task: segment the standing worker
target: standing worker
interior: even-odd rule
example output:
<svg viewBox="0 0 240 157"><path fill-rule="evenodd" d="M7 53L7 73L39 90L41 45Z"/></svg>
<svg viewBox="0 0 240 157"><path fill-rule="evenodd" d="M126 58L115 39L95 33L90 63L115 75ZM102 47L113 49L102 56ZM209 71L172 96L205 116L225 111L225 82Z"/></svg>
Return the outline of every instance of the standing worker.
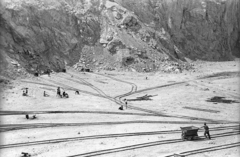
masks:
<svg viewBox="0 0 240 157"><path fill-rule="evenodd" d="M119 108L119 110L123 110L123 106L122 104Z"/></svg>
<svg viewBox="0 0 240 157"><path fill-rule="evenodd" d="M25 92L23 89L23 94L21 95L25 96L28 96L28 88L25 88Z"/></svg>
<svg viewBox="0 0 240 157"><path fill-rule="evenodd" d="M124 98L125 104L126 109L127 109L127 105L128 105L127 99L125 99Z"/></svg>
<svg viewBox="0 0 240 157"><path fill-rule="evenodd" d="M204 136L207 138L211 139L209 131L209 127L205 124L207 123L204 123L204 126L200 127L202 128L203 127L205 131L204 132ZM207 134L208 136L209 137L206 136Z"/></svg>
<svg viewBox="0 0 240 157"><path fill-rule="evenodd" d="M45 90L43 94L44 97L48 97L49 96L46 92Z"/></svg>
<svg viewBox="0 0 240 157"><path fill-rule="evenodd" d="M51 70L49 69L47 69L47 73L50 78L50 76Z"/></svg>
<svg viewBox="0 0 240 157"><path fill-rule="evenodd" d="M60 99L62 97L61 94L60 87L58 87L57 90L57 96L60 96Z"/></svg>

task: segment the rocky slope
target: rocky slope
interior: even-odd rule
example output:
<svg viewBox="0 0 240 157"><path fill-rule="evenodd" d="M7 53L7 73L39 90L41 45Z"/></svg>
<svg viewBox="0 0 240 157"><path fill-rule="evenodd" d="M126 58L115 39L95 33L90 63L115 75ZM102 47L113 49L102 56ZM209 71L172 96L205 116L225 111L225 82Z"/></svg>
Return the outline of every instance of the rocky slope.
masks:
<svg viewBox="0 0 240 157"><path fill-rule="evenodd" d="M85 67L93 69L121 70L126 69L137 71L145 71L162 70L166 71L173 69L182 70L190 67L183 62L189 59L214 60L218 61L231 60L235 56L239 57L240 51L240 0L141 0L137 1L133 0L54 0L1 0L1 6L0 23L1 43L0 48L1 74L8 75L11 73L15 74L20 71L34 73L37 71L42 73L48 69L56 71L62 71L66 65L78 68Z"/></svg>

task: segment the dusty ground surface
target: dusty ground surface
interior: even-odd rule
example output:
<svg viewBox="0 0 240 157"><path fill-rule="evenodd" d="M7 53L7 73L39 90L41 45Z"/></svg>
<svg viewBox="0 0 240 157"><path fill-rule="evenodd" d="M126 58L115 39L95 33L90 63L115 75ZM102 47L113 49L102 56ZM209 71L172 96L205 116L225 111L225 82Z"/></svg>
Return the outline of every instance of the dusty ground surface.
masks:
<svg viewBox="0 0 240 157"><path fill-rule="evenodd" d="M1 83L1 125L0 132L1 140L0 151L2 157L20 157L22 152L27 152L33 156L44 157L88 156L125 157L141 157L172 156L176 153L188 156L221 157L236 157L240 155L239 116L240 105L239 88L239 61L223 62L194 62L195 72L185 72L174 74L159 73L105 72L82 73L69 69L64 73L53 74L49 77L45 75L29 79L15 80L7 84ZM201 127L205 121L210 128L211 140L205 139L203 135L203 129L199 129L198 133L201 139L193 141L182 141L180 127L189 126ZM67 99L56 97L56 89L60 85L71 97ZM153 95L149 101L130 101L146 94ZM127 108L123 110L117 110L125 98L129 99ZM224 97L225 102L213 102L209 101L213 96ZM29 97L22 96L22 88L29 88ZM38 119L25 119L25 114L36 115ZM42 97L45 90L50 97ZM75 90L79 90L81 95L75 95Z"/></svg>

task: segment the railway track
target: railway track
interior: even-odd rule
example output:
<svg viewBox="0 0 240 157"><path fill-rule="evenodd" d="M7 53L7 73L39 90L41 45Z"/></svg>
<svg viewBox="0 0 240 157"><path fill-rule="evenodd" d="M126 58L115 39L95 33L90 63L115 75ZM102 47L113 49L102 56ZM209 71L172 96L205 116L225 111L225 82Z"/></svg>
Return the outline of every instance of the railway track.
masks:
<svg viewBox="0 0 240 157"><path fill-rule="evenodd" d="M78 154L67 156L68 157L89 157L103 155L114 153L125 151L136 149L144 148L149 147L162 145L167 144L171 144L184 142L186 142L180 139L170 139L172 140L167 140L151 142L138 144L115 148L102 150L90 152L86 153ZM237 132L231 132L220 134L216 134L212 135L212 138L223 137L237 135L239 135L240 133L239 131L235 131ZM201 138L203 138L202 136Z"/></svg>
<svg viewBox="0 0 240 157"><path fill-rule="evenodd" d="M83 79L74 74L70 73L64 73L61 75L65 76L69 76L68 81L70 80L71 81L77 83L79 83L79 81L77 81L80 80L81 82L80 83L83 82L84 84L85 85L91 88L96 91L101 95L104 97L111 97L109 96L104 92L98 88L87 81L86 81ZM75 77L73 78L70 77L70 75L74 76ZM74 78L77 78L78 80L75 80ZM60 78L59 76L58 78Z"/></svg>
<svg viewBox="0 0 240 157"><path fill-rule="evenodd" d="M58 86L61 86L62 88L74 91L78 91L77 90L82 93L88 94L94 96L103 98L105 97L100 94L90 92L82 90L81 89L70 86L63 83L58 82L53 80L41 78L44 80L52 83Z"/></svg>
<svg viewBox="0 0 240 157"><path fill-rule="evenodd" d="M122 104L121 97L125 97L124 96L132 93L136 91L137 91L137 86L136 84L121 80L113 77L98 73L89 73L91 74L100 76L104 77L109 78L118 82L125 83L131 85L131 90L128 92L124 94L120 95L117 96L113 98L104 93L103 91L93 85L89 83L83 79L79 77L73 73L70 72L70 74L68 71L69 75L73 75L74 77L79 79L79 80L83 81L90 86L100 94L101 94L107 98L111 100L116 102L118 104Z"/></svg>
<svg viewBox="0 0 240 157"><path fill-rule="evenodd" d="M235 99L240 100L239 93L230 91L222 88L211 85L210 84L202 83L198 81L194 80L194 81L189 82L189 84L195 85L199 87L206 88L208 88L218 91L223 94L227 96L233 97Z"/></svg>
<svg viewBox="0 0 240 157"><path fill-rule="evenodd" d="M181 156L185 156L183 157L197 154L204 153L214 151L220 150L227 149L235 147L240 147L240 142L235 142L237 143L232 143L228 144L215 146L211 147L207 147L199 149L197 149L189 151L182 152L177 155ZM175 154L166 156L164 157L175 157Z"/></svg>
<svg viewBox="0 0 240 157"><path fill-rule="evenodd" d="M121 101L121 98L128 95L129 94L130 94L137 91L137 85L133 83L121 80L110 76L105 75L98 73L93 73L94 75L98 75L109 78L116 81L128 84L131 86L131 90L127 93L116 96L114 98L115 100L119 99L117 100Z"/></svg>
<svg viewBox="0 0 240 157"><path fill-rule="evenodd" d="M135 91L130 93L126 93L122 95L116 96L117 97L122 97L120 98L127 96L133 95L134 94L143 92L156 89L166 87L177 85L184 84L190 82L195 82L196 84L196 80L200 80L212 78L221 76L232 77L232 75L236 76L235 75L240 73L238 72L220 72L222 73L217 73L208 75L201 77L198 78L193 80L182 81L168 84L152 87L147 88L140 90Z"/></svg>
<svg viewBox="0 0 240 157"><path fill-rule="evenodd" d="M169 124L202 124L202 122L200 121L154 121L142 120L139 120L135 121L124 121L106 122L101 122L83 123L41 123L23 124L4 124L0 125L0 132L12 131L13 130L32 129L41 128L54 127L73 126L84 126L103 125L112 125L131 124ZM208 122L208 124L220 124L217 122Z"/></svg>
<svg viewBox="0 0 240 157"><path fill-rule="evenodd" d="M202 122L177 121L128 121L126 122L110 122L88 123L71 123L65 124L61 123L45 124L38 123L27 125L29 124L17 125L19 124L13 125L1 125L0 130L12 130L48 127L74 126L91 125L110 125L121 124L144 123L158 123L181 124L202 124ZM70 90L78 90L81 92L108 99L122 105L121 98L134 94L169 86L177 85L186 83L187 81L180 82L159 86L148 88L141 90L137 90L137 86L135 87L132 85L131 91L127 93L117 96L113 98L108 96L102 91L86 81L78 81L74 80L73 82L78 83L89 86L93 89L99 93L97 94L80 90L62 83L47 79L47 81L57 85L57 86L52 85L48 85L52 87L56 87L60 85ZM34 145L56 143L74 141L79 140L83 140L105 138L113 138L118 137L137 136L149 135L162 134L168 134L162 130L162 132L158 131L158 132L133 133L119 134L100 135L92 136L71 138L47 140L45 141L40 141L25 143L20 143L8 145L4 145L0 146L0 149L18 147ZM80 154L73 155L67 157L84 156L84 157L91 156L95 156L107 154L141 148L154 146L166 144L178 143L184 141L177 139L170 140L158 141L153 142L145 143L110 149L96 151ZM221 149L225 149L233 147L239 146L240 143L233 143L227 145L217 146L200 149L189 151L187 151L180 153L186 156L200 153L208 151L213 151ZM183 118L190 119L195 117L168 115L162 114L158 112L152 111L129 105L129 109L130 108L142 111L148 113L152 113L147 115L155 114L153 115L157 116L165 116ZM227 129L237 129L234 131L218 134L213 134L211 138L239 135L239 126L237 127L230 127ZM221 123L227 121L215 121L208 119L199 118L194 120L199 120L210 121L207 123L216 124ZM180 133L179 130L176 130L171 133ZM47 112L43 114L48 114ZM121 81L126 82L127 81Z"/></svg>
<svg viewBox="0 0 240 157"><path fill-rule="evenodd" d="M145 92L146 91L155 89L160 88L176 85L183 84L189 81L186 81L178 82L165 85L155 86L157 87L152 87L140 90L137 91L137 85L133 83L114 78L115 77L107 76L102 74L96 73L89 73L91 74L98 75L112 79L116 81L123 82L121 83L126 83L132 86L131 91L130 91L127 93L119 95L114 97L114 101L112 98L112 97L107 96L106 98L120 105L124 105L124 103L122 103L121 98L137 93ZM152 114L159 116L171 117L180 118L188 119L193 120L211 121L216 122L215 120L204 118L199 118L187 116L174 115L170 115L161 113L147 109L142 108L131 105L128 104L128 108L144 112ZM229 121L220 121L223 123L227 122ZM74 77L76 77L80 79L79 77L74 75ZM239 122L235 122L233 123L237 123ZM86 82L88 81L83 80ZM74 74L70 73L71 74L73 75ZM100 90L99 88L98 90Z"/></svg>
<svg viewBox="0 0 240 157"><path fill-rule="evenodd" d="M9 115L18 115L35 114L69 114L78 113L95 114L105 114L122 115L128 115L145 116L152 116L156 117L157 115L150 114L144 113L139 113L123 112L115 112L99 111L0 111L0 116Z"/></svg>
<svg viewBox="0 0 240 157"><path fill-rule="evenodd" d="M117 96L113 98L109 96L106 96L106 94L102 95L103 94L97 94L85 91L72 87L68 85L51 80L47 79L47 81L51 82L57 85L57 86L61 86L70 90L78 90L81 92L95 96L105 98L109 100L114 102L119 105L125 105L121 102L121 98L137 93L145 92L146 91L161 88L176 85L183 84L187 82L189 81L178 82L170 84L162 85L154 87L148 88L141 90L135 91L135 92L131 90L130 92ZM159 116L172 117L176 118L180 118L192 120L198 120L210 122L227 123L237 123L239 122L229 121L216 121L211 119L203 118L199 118L187 116L177 115L171 115L165 114L155 111L138 107L132 105L128 105L128 108L140 111L147 113L153 114ZM84 80L85 84L89 86L93 87L93 85ZM113 77L102 75L104 74L95 74L97 75L113 78ZM114 79L122 82L126 82L127 81L122 81L118 79ZM102 90L98 89L96 90L100 91ZM78 76L75 76L74 74L74 76L78 78ZM100 93L104 93L103 91ZM127 82L130 84L132 83ZM118 99L120 100L117 100Z"/></svg>
<svg viewBox="0 0 240 157"><path fill-rule="evenodd" d="M47 80L59 86L60 85L64 87L72 90L78 90L81 92L95 96L105 98L118 104L119 105L123 105L122 101L121 103L121 98L137 93L145 92L146 91L155 89L160 88L176 85L183 84L189 81L178 82L170 84L164 85L148 88L142 90L134 91L132 90L136 87L132 87L132 89L130 92L117 96L113 98L108 96L106 96L106 94L102 91L100 89L94 88L94 86L86 81L80 78L86 85L91 86L93 89L97 90L98 93L103 93L105 94L97 94L80 90L64 84L51 80ZM188 119L193 120L198 120L211 122L216 122L215 120L204 118L199 118L186 116L176 115L170 115L161 113L147 109L142 108L131 105L128 105L128 108L140 111L147 113L153 114L158 116L162 116L171 117ZM106 77L113 79L117 81L124 82L126 83L126 81L122 81L109 76L106 76L102 74L94 74ZM227 123L230 121L226 121L222 120L224 121L217 121L220 123ZM206 75L205 77L199 78L197 79L201 79L204 78L204 79L208 78ZM127 82L127 83L132 85L132 83ZM232 123L239 123L237 122L229 122ZM77 77L78 79L78 76L74 76ZM120 100L117 100L118 99Z"/></svg>
<svg viewBox="0 0 240 157"><path fill-rule="evenodd" d="M10 144L4 145L0 145L0 149L10 148L19 147L36 145L49 144L53 144L57 143L66 142L88 140L98 139L109 138L123 137L134 136L143 136L152 135L169 134L173 134L177 133L181 134L181 130L164 130L166 131L161 131L143 132L126 133L116 134L112 134L98 135L79 137L65 138L46 140L39 141L20 143ZM238 129L239 132L239 126L229 126L227 127L215 127L210 129L211 133L212 131L214 132L218 131L231 130ZM233 131L228 133L238 132L237 131L238 130ZM223 133L224 135L227 133Z"/></svg>

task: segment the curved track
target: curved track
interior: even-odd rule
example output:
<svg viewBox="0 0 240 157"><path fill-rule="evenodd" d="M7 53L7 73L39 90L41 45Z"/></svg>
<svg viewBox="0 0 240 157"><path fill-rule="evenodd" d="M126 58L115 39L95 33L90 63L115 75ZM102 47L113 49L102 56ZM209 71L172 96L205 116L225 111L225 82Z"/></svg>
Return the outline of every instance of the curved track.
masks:
<svg viewBox="0 0 240 157"><path fill-rule="evenodd" d="M136 91L134 90L137 90L137 86L134 84L126 81L122 81L118 79L108 76L101 74L96 74L94 75L99 75L105 77L107 77L113 79L117 81L123 82L132 85L132 88L130 92L117 96L113 98L109 96L108 96L101 90L91 84L83 79L82 79L75 75L73 76L79 79L83 82L85 83L85 85L89 86L101 94L97 94L81 90L62 83L57 82L52 80L46 79L46 81L48 81L57 85L57 86L61 86L70 90L78 90L81 92L95 96L105 98L116 103L116 104L123 105L125 105L121 102L121 98L134 94L143 92L160 88L166 87L183 84L194 80L183 81L159 86L147 88L140 90ZM132 105L128 105L128 108L144 112L156 115L157 116L162 116L180 118L194 120L198 120L211 122L228 123L228 122L233 123L237 123L239 122L231 121L226 121L224 120L220 121L216 121L211 119L203 118L199 118L187 116L177 115L172 115L165 114L155 111L138 107ZM202 79L206 79L210 77L213 77L213 75L208 75L197 79L198 80ZM73 74L71 73L67 75L71 76ZM218 77L218 74L217 72L214 76L217 75ZM236 73L235 71L234 74Z"/></svg>
<svg viewBox="0 0 240 157"><path fill-rule="evenodd" d="M128 84L131 86L131 90L128 92L114 97L115 101L116 100L118 99L121 103L121 98L125 96L129 96L128 95L133 93L137 91L137 85L133 83L121 80L113 77L98 73L94 73L92 74L97 75L109 78L116 81Z"/></svg>
<svg viewBox="0 0 240 157"><path fill-rule="evenodd" d="M101 76L110 78L120 82L126 83L131 85L132 87L131 91L128 92L114 97L115 101L122 103L121 98L132 95L134 94L143 92L160 88L167 87L171 86L184 84L189 82L196 81L194 80L190 80L178 82L153 87L147 88L141 90L137 90L137 85L133 83L125 81L120 80L113 77L107 76L102 74L98 74L94 73L95 75L99 75ZM174 115L170 115L161 113L147 109L142 108L131 105L128 104L128 108L149 113L160 116L172 117L179 118L189 119L194 120L211 121L216 122L216 121L211 119L205 118L199 118L187 116ZM234 76L239 73L237 72L226 72L222 73L218 73L207 75L203 77L198 78L195 80L200 80L205 79L222 76L231 77L234 75ZM225 120L221 121L223 123L230 122L228 121L223 121ZM235 122L231 121L234 123L238 123L240 122ZM219 120L218 122L220 122ZM117 101L118 100L120 101Z"/></svg>
<svg viewBox="0 0 240 157"><path fill-rule="evenodd" d="M179 82L148 88L137 91L137 87L135 84L117 79L113 77L107 76L100 74L95 74L107 77L120 82L126 83L132 86L131 90L127 93L122 94L117 96L113 98L107 95L101 90L90 83L76 76L75 77L81 81L71 79L73 82L88 86L95 90L98 94L77 89L71 86L48 79L42 79L51 83L49 84L32 82L30 81L24 81L28 83L32 83L54 87L61 86L69 90L77 90L83 93L108 99L122 105L121 98L134 94L156 89L171 86L183 84L194 80L192 80ZM112 125L141 123L145 123L149 124L154 123L182 124L202 124L202 122L182 121L123 121L119 122L107 122L85 123L43 123L25 124L21 124L1 125L0 128L1 131L17 130L22 129L29 129L51 127L74 126L102 125ZM124 137L131 136L139 136L148 135L165 134L180 133L180 130L172 130L168 131L142 132L118 134L114 134L100 135L68 138L47 140L43 141L39 141L23 143L19 143L6 145L0 145L0 149L18 147L45 144L65 142L73 141L106 138ZM73 155L68 157L73 157L82 156L86 157L95 156L136 149L166 144L184 142L179 139L172 139L168 140L159 141L144 143L133 145L110 149L96 151L80 154ZM209 119L190 117L186 116L168 115L153 111L129 105L127 107L152 114L140 114L124 113L124 115L139 115L154 116L162 116L182 118L189 119L209 121L208 123L216 124L225 122L227 121L216 121ZM238 146L240 145L240 142L230 144L211 147L189 151L187 151L180 153L186 156L205 152L214 151L221 149L225 149ZM228 127L218 127L211 129L214 131L233 129L234 131L216 134L212 134L212 138L239 135L239 126L230 126ZM112 113L104 112L79 111L78 113L87 113L110 114L120 114L116 112ZM51 113L51 111L42 112L34 111L30 113L47 114ZM213 76L198 78L201 79L205 79L211 77L215 77L215 75ZM64 111L61 113L73 113L70 111ZM16 114L24 114L29 111L23 112ZM52 111L52 113L56 113L58 111ZM14 113L9 112L9 115ZM67 76L69 74L63 74ZM232 122L235 123L240 123L238 122Z"/></svg>

